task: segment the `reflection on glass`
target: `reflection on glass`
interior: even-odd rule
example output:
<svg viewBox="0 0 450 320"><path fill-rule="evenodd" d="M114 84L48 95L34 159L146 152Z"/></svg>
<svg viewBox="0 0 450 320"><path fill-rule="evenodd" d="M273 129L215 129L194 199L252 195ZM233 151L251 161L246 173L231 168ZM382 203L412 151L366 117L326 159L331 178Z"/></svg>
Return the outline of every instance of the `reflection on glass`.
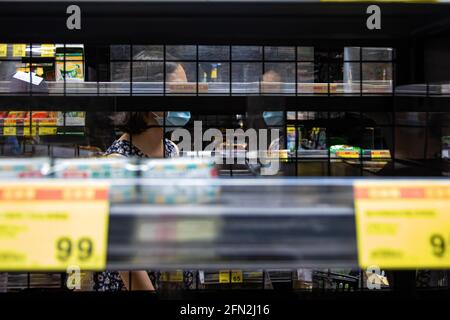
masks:
<svg viewBox="0 0 450 320"><path fill-rule="evenodd" d="M295 47L278 47L268 46L264 48L264 57L266 61L275 60L279 60L294 61L295 59Z"/></svg>
<svg viewBox="0 0 450 320"><path fill-rule="evenodd" d="M363 47L362 50L362 60L365 61L389 61L393 59L393 49L391 48L379 48Z"/></svg>
<svg viewBox="0 0 450 320"><path fill-rule="evenodd" d="M314 60L314 47L297 47L297 60L300 61L308 61L313 62Z"/></svg>
<svg viewBox="0 0 450 320"><path fill-rule="evenodd" d="M261 91L263 93L295 93L295 63L265 63L264 67L265 71L262 78Z"/></svg>
<svg viewBox="0 0 450 320"><path fill-rule="evenodd" d="M197 82L196 62L187 62L181 61L179 62L166 62L166 93L171 94L181 94L186 93L191 94L197 92ZM207 87L199 84L199 92L207 93Z"/></svg>
<svg viewBox="0 0 450 320"><path fill-rule="evenodd" d="M249 93L259 93L259 83L261 79L262 73L262 63L250 63L234 63L232 70L232 91L237 94L242 93L242 94Z"/></svg>
<svg viewBox="0 0 450 320"><path fill-rule="evenodd" d="M220 93L229 92L230 72L230 64L223 62L203 62L199 64L199 85L209 83L208 90L209 93Z"/></svg>
<svg viewBox="0 0 450 320"><path fill-rule="evenodd" d="M199 59L202 60L229 60L229 55L230 47L228 46L199 46Z"/></svg>
<svg viewBox="0 0 450 320"><path fill-rule="evenodd" d="M133 60L163 60L164 57L163 52L163 46L159 45L133 45Z"/></svg>
<svg viewBox="0 0 450 320"><path fill-rule="evenodd" d="M246 61L257 60L261 61L262 59L262 47L260 46L233 46L232 49L232 60L242 60Z"/></svg>
<svg viewBox="0 0 450 320"><path fill-rule="evenodd" d="M345 47L344 50L344 61L360 61L360 54L361 48L359 47Z"/></svg>
<svg viewBox="0 0 450 320"><path fill-rule="evenodd" d="M196 59L196 55L197 47L194 45L167 45L166 48L166 59L169 60L194 60Z"/></svg>
<svg viewBox="0 0 450 320"><path fill-rule="evenodd" d="M130 46L128 45L111 45L110 50L110 59L113 60L130 60Z"/></svg>
<svg viewBox="0 0 450 320"><path fill-rule="evenodd" d="M363 81L363 93L392 93L392 63L386 63L363 63L362 67Z"/></svg>

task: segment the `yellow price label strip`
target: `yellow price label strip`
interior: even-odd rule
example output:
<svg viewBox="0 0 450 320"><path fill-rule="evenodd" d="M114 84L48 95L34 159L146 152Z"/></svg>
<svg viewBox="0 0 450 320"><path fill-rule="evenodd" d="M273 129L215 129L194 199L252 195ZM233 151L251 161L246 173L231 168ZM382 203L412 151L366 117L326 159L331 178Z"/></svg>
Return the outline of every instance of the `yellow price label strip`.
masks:
<svg viewBox="0 0 450 320"><path fill-rule="evenodd" d="M55 45L51 44L42 44L41 47L41 57L54 57L55 55Z"/></svg>
<svg viewBox="0 0 450 320"><path fill-rule="evenodd" d="M423 181L411 180L399 181L359 181L354 184L357 240L359 265L363 268L371 266L377 266L381 268L403 269L414 268L450 268L450 180L444 180Z"/></svg>
<svg viewBox="0 0 450 320"><path fill-rule="evenodd" d="M231 282L234 283L243 283L243 274L242 270L232 270L231 275Z"/></svg>
<svg viewBox="0 0 450 320"><path fill-rule="evenodd" d="M7 57L8 45L6 44L0 44L0 57Z"/></svg>
<svg viewBox="0 0 450 320"><path fill-rule="evenodd" d="M173 282L183 282L183 271L179 270L170 273L170 280Z"/></svg>
<svg viewBox="0 0 450 320"><path fill-rule="evenodd" d="M103 182L87 182L77 183L60 180L28 183L12 182L0 182L0 271L66 271L69 266L76 266L83 270L104 270L106 265L108 223L109 217L108 185Z"/></svg>
<svg viewBox="0 0 450 320"><path fill-rule="evenodd" d="M389 158L391 157L390 152L389 150L372 150L371 153L371 157L374 158Z"/></svg>
<svg viewBox="0 0 450 320"><path fill-rule="evenodd" d="M219 283L230 283L230 271L228 270L223 270L219 271Z"/></svg>
<svg viewBox="0 0 450 320"><path fill-rule="evenodd" d="M169 277L168 272L161 272L160 275L160 281L164 282L168 282L169 281Z"/></svg>
<svg viewBox="0 0 450 320"><path fill-rule="evenodd" d="M14 126L7 126L3 127L3 135L6 136L16 136L17 134L17 128Z"/></svg>
<svg viewBox="0 0 450 320"><path fill-rule="evenodd" d="M351 159L359 158L360 156L358 151L337 151L336 154L337 157L344 158L353 158Z"/></svg>
<svg viewBox="0 0 450 320"><path fill-rule="evenodd" d="M26 54L26 44L13 44L13 57L24 57Z"/></svg>

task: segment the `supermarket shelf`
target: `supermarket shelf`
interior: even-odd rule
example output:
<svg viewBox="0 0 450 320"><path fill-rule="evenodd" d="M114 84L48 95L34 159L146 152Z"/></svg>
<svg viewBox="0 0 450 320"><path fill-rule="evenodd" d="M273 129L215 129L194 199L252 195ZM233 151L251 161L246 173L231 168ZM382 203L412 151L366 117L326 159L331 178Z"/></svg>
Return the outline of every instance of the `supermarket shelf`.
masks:
<svg viewBox="0 0 450 320"><path fill-rule="evenodd" d="M274 268L302 266L328 267L333 266L356 266L356 249L351 180L263 179L252 180L246 179L220 180L221 190L220 200L216 203L180 205L171 206L143 204L114 204L111 209L110 235L108 257L108 268L114 269L129 268L140 269L149 266L168 269L175 268L191 268L212 269L226 266L232 268ZM145 231L151 229L153 235L165 229L165 237L158 239ZM170 233L171 226L173 230L184 230L184 233ZM192 181L180 183L191 187Z"/></svg>
<svg viewBox="0 0 450 320"><path fill-rule="evenodd" d="M307 111L355 111L378 112L409 111L448 112L450 108L450 95L445 94L423 94L419 93L409 94L400 92L393 94L382 94L350 95L342 94L330 95L326 94L286 95L275 94L255 95L231 95L227 94L219 95L198 95L193 93L158 95L115 95L105 96L97 95L93 96L81 95L56 96L23 94L24 95L0 94L0 111L15 110L40 111L128 111L141 111L148 110L150 105L153 111L182 110L197 111L206 114L216 114L218 109L222 112L231 114L245 111L250 105L255 105L272 110Z"/></svg>
<svg viewBox="0 0 450 320"><path fill-rule="evenodd" d="M450 108L450 97L420 97L410 96L406 97L378 96L253 96L152 96L104 97L96 96L88 97L72 96L68 97L60 96L20 96L0 95L0 111L10 110L55 111L70 111L74 110L83 111L145 111L150 108L155 111L169 111L186 110L200 112L204 114L216 114L218 109L223 114L227 113L232 114L243 112L251 105L259 105L271 110L308 111L353 111L380 112L409 111L448 112Z"/></svg>

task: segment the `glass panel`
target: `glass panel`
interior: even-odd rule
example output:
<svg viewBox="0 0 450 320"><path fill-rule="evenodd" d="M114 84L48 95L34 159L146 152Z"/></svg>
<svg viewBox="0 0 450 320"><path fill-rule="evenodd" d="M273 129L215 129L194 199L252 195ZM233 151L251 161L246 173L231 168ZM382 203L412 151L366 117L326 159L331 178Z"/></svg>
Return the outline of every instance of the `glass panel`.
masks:
<svg viewBox="0 0 450 320"><path fill-rule="evenodd" d="M396 115L396 123L397 125L418 126L422 126L426 124L426 118L427 114L424 112L398 112L394 115Z"/></svg>
<svg viewBox="0 0 450 320"><path fill-rule="evenodd" d="M99 90L101 94L107 94L130 95L130 62L110 62L110 70L111 82L105 82L100 84Z"/></svg>
<svg viewBox="0 0 450 320"><path fill-rule="evenodd" d="M265 93L295 93L295 63L265 63L265 72L262 78L263 82L261 86L261 91Z"/></svg>
<svg viewBox="0 0 450 320"><path fill-rule="evenodd" d="M163 60L164 56L163 55L163 46L159 45L133 45L133 60Z"/></svg>
<svg viewBox="0 0 450 320"><path fill-rule="evenodd" d="M208 90L209 93L222 93L231 91L229 86L230 78L229 63L219 62L204 62L199 64L199 91L201 87L200 83L209 83Z"/></svg>
<svg viewBox="0 0 450 320"><path fill-rule="evenodd" d="M233 46L232 49L232 59L235 60L246 60L244 61L250 60L248 61L255 60L262 60L262 47L260 46Z"/></svg>
<svg viewBox="0 0 450 320"><path fill-rule="evenodd" d="M112 62L111 65L111 81L114 82L129 82L130 80L130 62Z"/></svg>
<svg viewBox="0 0 450 320"><path fill-rule="evenodd" d="M297 47L297 60L300 61L314 61L314 47Z"/></svg>
<svg viewBox="0 0 450 320"><path fill-rule="evenodd" d="M111 45L110 50L110 59L113 60L130 60L130 46L128 45Z"/></svg>
<svg viewBox="0 0 450 320"><path fill-rule="evenodd" d="M229 60L229 55L230 47L228 46L199 46L199 59L202 60Z"/></svg>
<svg viewBox="0 0 450 320"><path fill-rule="evenodd" d="M360 56L361 48L359 47L345 47L344 50L344 61L360 61Z"/></svg>
<svg viewBox="0 0 450 320"><path fill-rule="evenodd" d="M194 45L167 45L166 48L166 59L169 60L195 60L196 58L196 46Z"/></svg>
<svg viewBox="0 0 450 320"><path fill-rule="evenodd" d="M395 144L396 148L395 153L396 158L403 159L423 159L425 150L425 128L416 128L400 127L395 129Z"/></svg>
<svg viewBox="0 0 450 320"><path fill-rule="evenodd" d="M391 125L392 123L392 113L382 112L366 112L368 113L363 113L362 118L363 116L363 122L366 124L370 124L375 126L378 125Z"/></svg>
<svg viewBox="0 0 450 320"><path fill-rule="evenodd" d="M391 48L379 48L363 47L362 50L362 60L365 61L389 61L393 59L393 49Z"/></svg>
<svg viewBox="0 0 450 320"><path fill-rule="evenodd" d="M164 66L164 62L148 62L134 61L133 64L132 78L133 84L133 94L157 94L163 92ZM154 82L151 84L146 84L146 82Z"/></svg>
<svg viewBox="0 0 450 320"><path fill-rule="evenodd" d="M0 92L1 94L29 92L30 88L31 75L30 73L29 64L19 62L15 61L0 61ZM18 75L17 72L21 72ZM13 77L16 76L16 78Z"/></svg>
<svg viewBox="0 0 450 320"><path fill-rule="evenodd" d="M197 68L195 62L187 62L181 61L179 62L166 62L166 93L170 94L197 93L197 74L196 70ZM203 86L199 86L199 92L207 93L207 88L203 89Z"/></svg>
<svg viewBox="0 0 450 320"><path fill-rule="evenodd" d="M363 85L363 93L392 93L392 63L362 63Z"/></svg>
<svg viewBox="0 0 450 320"><path fill-rule="evenodd" d="M330 75L330 82L336 83L336 92L341 93L352 94L361 92L360 73L360 63L355 63L345 62L342 64L335 66L335 72L334 74L335 78ZM338 68L342 68L342 73L343 79L338 79L339 73ZM330 88L330 91L333 92L334 88Z"/></svg>
<svg viewBox="0 0 450 320"><path fill-rule="evenodd" d="M255 93L259 93L259 81L261 80L262 72L262 63L233 63L232 72L232 92L238 94Z"/></svg>
<svg viewBox="0 0 450 320"><path fill-rule="evenodd" d="M344 58L344 49L342 48L338 48L340 49L331 49L329 52L329 60L335 62L342 61Z"/></svg>
<svg viewBox="0 0 450 320"><path fill-rule="evenodd" d="M293 47L273 47L269 46L264 48L264 57L266 61L271 60L284 60L291 61L295 60L295 48Z"/></svg>
<svg viewBox="0 0 450 320"><path fill-rule="evenodd" d="M446 161L450 161L450 127L445 127L441 129L441 156L442 158L448 160Z"/></svg>

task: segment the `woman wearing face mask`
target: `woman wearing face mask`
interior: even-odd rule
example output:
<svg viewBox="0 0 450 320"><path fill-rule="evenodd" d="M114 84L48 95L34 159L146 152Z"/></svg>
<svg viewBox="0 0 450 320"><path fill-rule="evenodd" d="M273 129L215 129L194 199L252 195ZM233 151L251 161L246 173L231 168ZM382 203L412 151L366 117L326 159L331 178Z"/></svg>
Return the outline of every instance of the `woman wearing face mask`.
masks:
<svg viewBox="0 0 450 320"><path fill-rule="evenodd" d="M128 157L157 158L178 156L178 147L171 141L164 138L164 129L163 125L170 126L183 126L190 120L190 112L167 112L165 122L163 112L123 112L117 114L114 118L115 125L124 132L105 152L105 156ZM155 290L147 271L118 272L112 271L107 271L94 274L94 290L99 291L119 291L125 288L129 290L140 290L151 291ZM133 82L163 82L163 71L164 67L162 62L151 62L153 63L133 64ZM168 62L165 67L166 69L166 82L188 82L185 71L181 64ZM151 52L143 51L133 57L136 60L156 60L158 56ZM114 77L116 81L122 81L116 77Z"/></svg>

